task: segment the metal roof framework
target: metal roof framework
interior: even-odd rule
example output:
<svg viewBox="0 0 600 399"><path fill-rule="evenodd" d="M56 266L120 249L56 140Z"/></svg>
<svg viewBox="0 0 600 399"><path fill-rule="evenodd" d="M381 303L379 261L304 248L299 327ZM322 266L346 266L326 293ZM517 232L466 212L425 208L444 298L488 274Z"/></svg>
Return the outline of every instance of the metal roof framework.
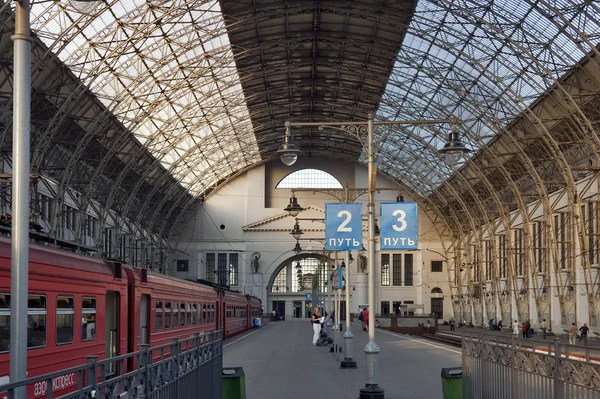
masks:
<svg viewBox="0 0 600 399"><path fill-rule="evenodd" d="M275 158L283 137L284 121L361 121L373 110L381 120L459 119L458 130L473 152L457 167L448 166L437 151L443 145L450 127L444 125L387 127L376 132L378 168L418 196L448 236L461 236L516 209L526 212L526 204L536 200L548 202L548 193L573 185L578 178L598 171L600 143L597 136L599 73L600 7L590 0L412 1L189 1L106 1L91 15L80 14L66 2L41 0L32 4L33 56L32 169L82 193L81 206L94 200L166 238L178 217L207 195L244 171ZM2 3L0 41L0 150L8 160L11 151L12 47L13 16L11 3ZM356 139L337 131L305 128L294 132L302 156L364 161L363 149Z"/></svg>

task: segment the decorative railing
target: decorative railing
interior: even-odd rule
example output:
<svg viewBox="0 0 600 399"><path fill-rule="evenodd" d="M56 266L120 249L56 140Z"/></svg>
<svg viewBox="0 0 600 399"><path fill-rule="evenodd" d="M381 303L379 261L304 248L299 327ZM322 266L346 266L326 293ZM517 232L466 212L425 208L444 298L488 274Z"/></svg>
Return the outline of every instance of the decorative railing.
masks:
<svg viewBox="0 0 600 399"><path fill-rule="evenodd" d="M467 332L462 335L463 398L508 399L529 398L534 399L600 398L600 348L562 344L555 340L524 339L520 338Z"/></svg>
<svg viewBox="0 0 600 399"><path fill-rule="evenodd" d="M98 361L96 356L88 356L86 364L39 376L29 378L0 386L0 397L17 398L16 393L19 392L18 398L38 398L36 397L67 399L100 398L104 399L121 398L154 399L203 398L221 399L222 367L222 330L195 335L186 339L174 339L171 343L151 348L146 345L139 351Z"/></svg>

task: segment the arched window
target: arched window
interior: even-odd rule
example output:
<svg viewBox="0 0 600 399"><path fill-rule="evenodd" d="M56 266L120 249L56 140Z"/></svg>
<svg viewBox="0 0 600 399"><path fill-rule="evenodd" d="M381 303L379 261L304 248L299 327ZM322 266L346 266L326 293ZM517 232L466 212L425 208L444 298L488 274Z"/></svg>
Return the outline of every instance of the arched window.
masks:
<svg viewBox="0 0 600 399"><path fill-rule="evenodd" d="M335 177L328 173L317 169L302 169L291 173L286 176L277 184L276 188L305 188L326 189L343 188L342 184Z"/></svg>
<svg viewBox="0 0 600 399"><path fill-rule="evenodd" d="M438 287L436 287L432 289L431 293L436 294L443 294L443 291Z"/></svg>

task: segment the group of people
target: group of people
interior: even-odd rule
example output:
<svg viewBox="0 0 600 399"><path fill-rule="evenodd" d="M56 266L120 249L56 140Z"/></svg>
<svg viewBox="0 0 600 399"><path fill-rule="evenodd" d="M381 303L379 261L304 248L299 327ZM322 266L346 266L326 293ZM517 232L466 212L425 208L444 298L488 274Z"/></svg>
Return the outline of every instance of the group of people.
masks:
<svg viewBox="0 0 600 399"><path fill-rule="evenodd" d="M577 337L579 337L578 342L582 342L583 340L585 346L587 346L587 338L589 334L589 328L585 322L581 327L577 328L575 323L572 324L568 332L569 334L569 343L575 346ZM529 338L531 326L529 321L523 322L520 326L517 320L515 320L512 326L512 332L514 336L518 336L521 331L523 338ZM543 335L543 339L546 339L547 331L549 331L548 324L544 318L540 326Z"/></svg>

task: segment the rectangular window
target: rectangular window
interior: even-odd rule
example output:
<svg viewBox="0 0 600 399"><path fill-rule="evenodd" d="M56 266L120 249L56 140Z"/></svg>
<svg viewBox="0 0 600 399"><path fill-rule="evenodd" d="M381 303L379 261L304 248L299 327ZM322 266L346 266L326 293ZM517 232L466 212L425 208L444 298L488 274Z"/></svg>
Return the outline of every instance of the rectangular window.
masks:
<svg viewBox="0 0 600 399"><path fill-rule="evenodd" d="M0 294L0 352L6 352L10 350L10 314L11 296L8 294Z"/></svg>
<svg viewBox="0 0 600 399"><path fill-rule="evenodd" d="M437 260L435 261L431 261L431 271L434 272L443 272L443 261L439 261Z"/></svg>
<svg viewBox="0 0 600 399"><path fill-rule="evenodd" d="M544 250L544 222L538 221L533 223L533 235L532 233L534 265L539 273L545 273Z"/></svg>
<svg viewBox="0 0 600 399"><path fill-rule="evenodd" d="M402 283L401 278L401 254L393 254L392 259L392 266L393 270L392 275L392 284L395 286L401 286Z"/></svg>
<svg viewBox="0 0 600 399"><path fill-rule="evenodd" d="M404 285L407 286L412 286L413 284L413 254L405 254L404 259Z"/></svg>
<svg viewBox="0 0 600 399"><path fill-rule="evenodd" d="M177 267L177 271L180 272L188 272L189 268L189 261L187 260L178 260L176 261Z"/></svg>
<svg viewBox="0 0 600 399"><path fill-rule="evenodd" d="M390 258L389 254L381 254L381 285L384 286L389 286L390 284L390 267L389 262L390 262L389 258Z"/></svg>
<svg viewBox="0 0 600 399"><path fill-rule="evenodd" d="M227 253L218 253L217 255L218 279L217 284L222 285L227 285L227 279L226 281L227 276L226 271L227 273Z"/></svg>
<svg viewBox="0 0 600 399"><path fill-rule="evenodd" d="M46 297L38 295L28 295L28 320L27 343L27 348L33 348L44 347L46 344L46 318L47 314L46 301Z"/></svg>
<svg viewBox="0 0 600 399"><path fill-rule="evenodd" d="M163 316L162 301L156 301L155 308L155 330L159 332L162 328L163 324Z"/></svg>
<svg viewBox="0 0 600 399"><path fill-rule="evenodd" d="M172 321L172 326L173 328L177 328L179 324L179 303L180 302L176 301L174 303L173 301L172 316L173 320Z"/></svg>
<svg viewBox="0 0 600 399"><path fill-rule="evenodd" d="M73 342L74 334L74 300L72 297L58 296L56 303L56 344L65 344Z"/></svg>
<svg viewBox="0 0 600 399"><path fill-rule="evenodd" d="M171 326L171 302L165 302L165 306L164 313L165 321L164 323L165 329L169 329Z"/></svg>
<svg viewBox="0 0 600 399"><path fill-rule="evenodd" d="M195 303L193 304L192 305L191 315L192 319L192 325L196 325L197 323L198 309L198 305Z"/></svg>
<svg viewBox="0 0 600 399"><path fill-rule="evenodd" d="M523 229L514 229L514 255L515 269L518 276L522 276L524 274L523 249Z"/></svg>
<svg viewBox="0 0 600 399"><path fill-rule="evenodd" d="M186 325L186 309L185 302L181 302L180 305L180 310L179 314L180 320L180 326L183 327Z"/></svg>
<svg viewBox="0 0 600 399"><path fill-rule="evenodd" d="M213 304L212 303L211 308L210 321L213 322L215 321L215 305Z"/></svg>
<svg viewBox="0 0 600 399"><path fill-rule="evenodd" d="M501 278L507 278L507 258L506 237L504 234L498 235L498 247L499 251L498 262L499 260Z"/></svg>
<svg viewBox="0 0 600 399"><path fill-rule="evenodd" d="M493 258L491 242L487 239L484 243L485 253L485 257L486 267L485 265L486 280L489 281L492 279L492 256Z"/></svg>
<svg viewBox="0 0 600 399"><path fill-rule="evenodd" d="M202 314L201 323L204 324L208 322L207 319L208 319L207 306L206 304L202 304Z"/></svg>
<svg viewBox="0 0 600 399"><path fill-rule="evenodd" d="M236 253L232 253L230 254L229 255L229 262L230 266L229 275L229 285L232 286L237 286L238 284L238 254Z"/></svg>
<svg viewBox="0 0 600 399"><path fill-rule="evenodd" d="M206 256L206 280L214 283L215 279L215 253L207 253Z"/></svg>
<svg viewBox="0 0 600 399"><path fill-rule="evenodd" d="M82 297L82 341L87 341L96 339L96 299L93 297Z"/></svg>

